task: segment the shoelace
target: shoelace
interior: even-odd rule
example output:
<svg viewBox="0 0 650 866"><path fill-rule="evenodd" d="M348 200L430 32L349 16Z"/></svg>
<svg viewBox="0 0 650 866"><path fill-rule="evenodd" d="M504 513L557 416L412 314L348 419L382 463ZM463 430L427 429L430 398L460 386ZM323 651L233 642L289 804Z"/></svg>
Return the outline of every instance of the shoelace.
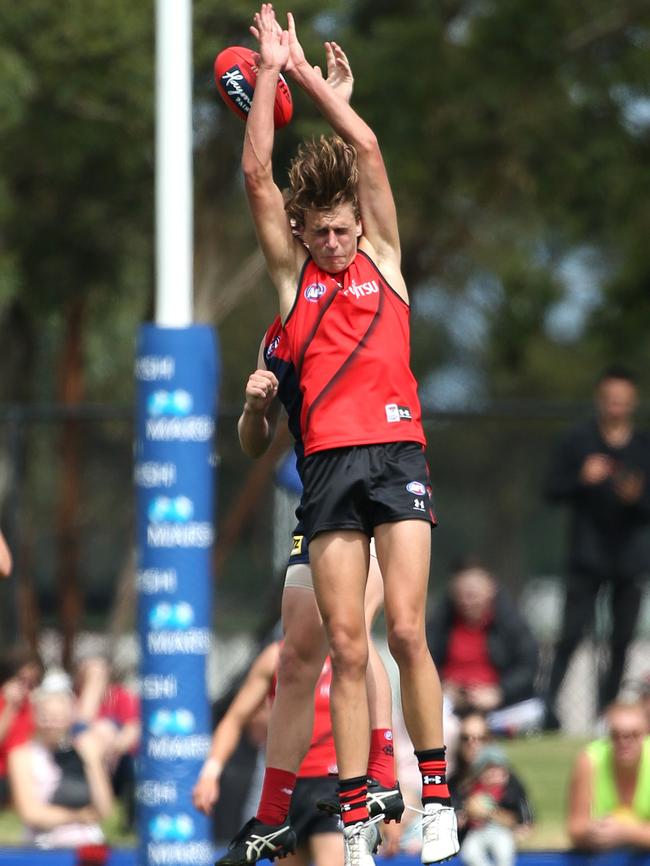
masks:
<svg viewBox="0 0 650 866"><path fill-rule="evenodd" d="M406 809L410 810L422 816L422 825L423 833L426 833L432 824L438 824L441 812L440 808L430 813L410 805L406 805ZM436 834L437 839L440 834Z"/></svg>
<svg viewBox="0 0 650 866"><path fill-rule="evenodd" d="M357 866L361 861L360 842L366 828L373 824L378 823L384 819L384 813L380 814L363 822L353 825L352 832L348 835L344 835L345 848L350 852L350 862L351 866ZM353 842L356 844L349 844Z"/></svg>

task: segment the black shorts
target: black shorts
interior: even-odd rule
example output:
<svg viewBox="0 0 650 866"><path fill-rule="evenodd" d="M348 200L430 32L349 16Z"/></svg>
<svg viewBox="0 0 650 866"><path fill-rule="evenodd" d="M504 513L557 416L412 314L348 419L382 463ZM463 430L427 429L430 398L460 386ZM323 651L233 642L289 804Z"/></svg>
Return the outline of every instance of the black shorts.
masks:
<svg viewBox="0 0 650 866"><path fill-rule="evenodd" d="M307 540L302 520L299 521L292 533L292 542L287 567L299 564L310 564Z"/></svg>
<svg viewBox="0 0 650 866"><path fill-rule="evenodd" d="M411 441L331 449L314 453L305 458L303 468L304 491L302 501L305 532L308 542L319 532L341 529L356 529L372 537L375 525L419 518L436 526L429 472L422 445Z"/></svg>
<svg viewBox="0 0 650 866"><path fill-rule="evenodd" d="M289 815L290 823L297 836L297 842L299 846L305 844L311 836L322 833L342 833L340 817L336 815L331 815L317 808L317 801L324 798L329 798L337 795L338 776L327 777L314 777L298 778L295 784Z"/></svg>

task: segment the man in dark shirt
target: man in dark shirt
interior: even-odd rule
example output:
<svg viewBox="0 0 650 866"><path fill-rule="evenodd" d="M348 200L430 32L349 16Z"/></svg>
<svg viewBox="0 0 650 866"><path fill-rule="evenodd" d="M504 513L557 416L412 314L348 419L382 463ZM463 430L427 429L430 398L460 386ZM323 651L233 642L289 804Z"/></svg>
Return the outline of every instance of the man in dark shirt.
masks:
<svg viewBox="0 0 650 866"><path fill-rule="evenodd" d="M545 497L552 502L566 502L571 509L566 596L562 627L551 672L547 697L548 727L555 727L554 703L572 655L593 618L597 593L604 586L609 586L612 628L610 640L610 662L599 685L598 706L599 711L616 698L619 688L628 646L633 636L640 607L643 579L650 570L650 549L648 534L650 519L650 438L635 429L633 415L638 403L638 393L634 375L624 367L612 366L604 371L598 379L595 392L595 418L572 429L559 443L545 485Z"/></svg>

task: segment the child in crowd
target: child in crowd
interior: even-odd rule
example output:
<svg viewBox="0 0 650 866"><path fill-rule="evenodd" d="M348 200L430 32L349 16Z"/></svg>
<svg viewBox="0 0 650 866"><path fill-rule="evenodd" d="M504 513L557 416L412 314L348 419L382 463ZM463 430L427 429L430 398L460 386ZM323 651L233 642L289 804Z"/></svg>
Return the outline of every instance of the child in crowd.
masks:
<svg viewBox="0 0 650 866"><path fill-rule="evenodd" d="M473 764L471 776L468 780L461 814L459 818L459 826L465 825L466 833L462 842L461 855L467 866L513 866L516 857L517 837L521 835L521 831L532 823L532 813L523 785L511 770L506 755L498 746L490 745L481 751Z"/></svg>

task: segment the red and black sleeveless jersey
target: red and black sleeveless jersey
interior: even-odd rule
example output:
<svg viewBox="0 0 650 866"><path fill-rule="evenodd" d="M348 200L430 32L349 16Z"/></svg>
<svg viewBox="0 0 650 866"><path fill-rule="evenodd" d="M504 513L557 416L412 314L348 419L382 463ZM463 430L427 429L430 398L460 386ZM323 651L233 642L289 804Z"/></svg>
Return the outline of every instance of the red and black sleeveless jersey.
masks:
<svg viewBox="0 0 650 866"><path fill-rule="evenodd" d="M410 368L409 306L386 282L372 260L363 251L359 251L346 271L333 275L321 270L310 257L302 269L295 302L284 326L290 356L294 364L302 396L301 427L306 455L326 449L357 445L410 441L425 444L416 381Z"/></svg>
<svg viewBox="0 0 650 866"><path fill-rule="evenodd" d="M279 314L265 333L263 345L263 357L267 369L274 373L278 381L278 397L287 412L289 430L294 438L298 472L300 473L304 450L300 424L302 397L299 387L295 369L288 352L288 341L282 325Z"/></svg>

